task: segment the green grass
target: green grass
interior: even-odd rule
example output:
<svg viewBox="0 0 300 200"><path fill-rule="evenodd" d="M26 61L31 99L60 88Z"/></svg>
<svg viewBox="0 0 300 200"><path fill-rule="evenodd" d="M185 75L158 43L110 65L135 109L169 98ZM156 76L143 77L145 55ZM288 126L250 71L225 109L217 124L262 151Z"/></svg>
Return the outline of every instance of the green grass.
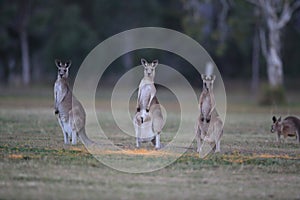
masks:
<svg viewBox="0 0 300 200"><path fill-rule="evenodd" d="M277 144L275 134L269 133L273 113L300 115L300 104L293 103L292 113L289 107L258 107L253 103L241 101L234 102L234 96L230 96L228 110L221 147L222 153L209 156L205 159L199 159L195 151L196 147L195 141L184 155L168 166L155 172L136 174L120 172L104 165L87 152L82 144L71 147L63 144L63 135L53 114L52 103L52 89L35 88L34 91L18 91L2 89L0 99L0 199L205 199L300 199L300 194L298 189L300 181L300 145L291 137L286 144ZM108 136L123 148L134 149L134 140L120 133L113 123L112 118L108 115L103 122L106 131L112 133ZM172 139L172 134L177 128L177 118L171 115L162 137L162 143L166 143ZM133 155L130 159L157 159L147 155ZM106 156L117 161L125 156L121 154L107 154ZM108 112L107 108L102 108L103 100L97 99L97 108L103 112ZM152 149L151 145L144 144L144 148ZM169 157L162 157L158 159L166 159Z"/></svg>

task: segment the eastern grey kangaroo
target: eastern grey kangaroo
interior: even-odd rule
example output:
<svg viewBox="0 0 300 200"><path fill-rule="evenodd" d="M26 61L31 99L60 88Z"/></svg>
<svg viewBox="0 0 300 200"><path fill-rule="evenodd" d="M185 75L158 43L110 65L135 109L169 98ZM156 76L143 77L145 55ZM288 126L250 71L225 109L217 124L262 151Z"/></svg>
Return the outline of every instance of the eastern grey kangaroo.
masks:
<svg viewBox="0 0 300 200"><path fill-rule="evenodd" d="M156 96L156 89L154 85L155 69L159 63L156 59L152 63L148 63L145 59L141 59L141 62L144 68L144 76L139 85L137 104L137 110L133 120L135 130L136 134L136 147L139 148L141 142L145 142L150 141L154 144L156 149L158 149L161 147L160 142L160 134L162 130L164 123L160 105Z"/></svg>
<svg viewBox="0 0 300 200"><path fill-rule="evenodd" d="M55 114L62 129L64 136L64 143L69 144L71 138L72 145L77 144L77 135L85 145L89 145L95 143L90 140L87 136L85 132L86 114L81 104L72 93L68 81L69 69L71 65L71 61L70 60L66 62L62 62L56 59L55 63L58 69L57 78L54 87L54 104Z"/></svg>
<svg viewBox="0 0 300 200"><path fill-rule="evenodd" d="M277 142L280 143L280 136L283 135L284 137L284 141L286 142L287 137L296 137L296 138L300 144L300 119L296 118L298 117L290 116L287 117L282 121L280 116L277 120L275 116L273 116L272 121L273 119L273 124L271 127L271 131L272 133L277 132Z"/></svg>
<svg viewBox="0 0 300 200"><path fill-rule="evenodd" d="M215 108L215 100L213 92L213 84L215 79L215 75L202 75L203 85L203 89L199 99L199 108L200 114L197 120L196 126L195 128L197 144L197 152L201 152L203 143L205 141L214 145L215 145L215 152L220 152L220 141L223 134L223 123L217 112Z"/></svg>

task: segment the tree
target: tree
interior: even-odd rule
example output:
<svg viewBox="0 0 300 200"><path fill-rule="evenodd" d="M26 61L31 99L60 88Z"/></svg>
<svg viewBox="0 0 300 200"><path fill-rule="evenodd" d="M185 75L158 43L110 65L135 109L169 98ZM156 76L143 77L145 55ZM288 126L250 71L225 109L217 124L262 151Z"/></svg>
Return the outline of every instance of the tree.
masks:
<svg viewBox="0 0 300 200"><path fill-rule="evenodd" d="M300 1L295 1L293 2L285 0L247 0L258 7L265 22L265 26L266 27L261 26L259 32L262 52L267 64L267 72L269 84L271 90L277 90L283 88L283 68L282 59L280 55L281 41L280 37L283 29L290 20L295 10L300 7ZM265 27L267 28L267 31L265 31Z"/></svg>
<svg viewBox="0 0 300 200"><path fill-rule="evenodd" d="M29 0L25 0L20 2L19 7L19 12L17 24L17 30L19 34L20 44L21 48L22 64L22 78L23 84L28 85L30 82L31 77L30 74L30 59L29 54L28 35L28 30L27 30L29 18L31 1Z"/></svg>
<svg viewBox="0 0 300 200"><path fill-rule="evenodd" d="M259 88L259 71L260 65L259 67L260 55L260 47L259 34L260 20L261 22L259 14L261 14L260 13L257 8L255 10L254 8L255 23L253 40L252 45L252 78L251 85L252 93L257 96L257 92Z"/></svg>

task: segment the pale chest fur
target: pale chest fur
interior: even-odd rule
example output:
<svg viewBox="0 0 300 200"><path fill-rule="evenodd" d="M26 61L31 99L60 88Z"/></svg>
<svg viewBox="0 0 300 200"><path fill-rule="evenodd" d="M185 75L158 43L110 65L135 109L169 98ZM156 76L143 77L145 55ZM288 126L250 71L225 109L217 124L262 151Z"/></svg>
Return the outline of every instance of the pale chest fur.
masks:
<svg viewBox="0 0 300 200"><path fill-rule="evenodd" d="M67 83L65 81L61 80L57 80L55 83L54 89L56 106L58 111L59 111L59 117L60 117L62 121L68 121L69 117L69 112L72 108L72 94Z"/></svg>
<svg viewBox="0 0 300 200"><path fill-rule="evenodd" d="M139 85L139 91L144 85L149 84L154 84L154 81L152 79L144 77L141 81Z"/></svg>
<svg viewBox="0 0 300 200"><path fill-rule="evenodd" d="M212 108L211 98L209 94L210 93L206 93L204 94L203 94L201 99L200 100L200 105L201 113L206 116L207 115L208 115Z"/></svg>
<svg viewBox="0 0 300 200"><path fill-rule="evenodd" d="M139 104L141 109L146 109L147 106L149 102L151 95L151 93L156 93L156 87L155 89L154 84L144 84L141 89L140 93Z"/></svg>

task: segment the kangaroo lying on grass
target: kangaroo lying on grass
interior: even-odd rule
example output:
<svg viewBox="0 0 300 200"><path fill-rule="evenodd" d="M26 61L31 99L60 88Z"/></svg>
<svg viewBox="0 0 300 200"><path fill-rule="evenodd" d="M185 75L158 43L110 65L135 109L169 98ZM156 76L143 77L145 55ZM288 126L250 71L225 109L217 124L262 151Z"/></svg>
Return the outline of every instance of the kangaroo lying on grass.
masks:
<svg viewBox="0 0 300 200"><path fill-rule="evenodd" d="M87 136L85 132L86 114L81 104L72 93L69 84L68 79L69 69L71 65L71 60L64 63L59 60L55 60L55 63L58 69L57 79L54 86L54 102L55 114L62 129L64 136L64 143L69 144L71 138L72 145L77 144L77 135L85 145L89 145L95 143L90 140Z"/></svg>
<svg viewBox="0 0 300 200"><path fill-rule="evenodd" d="M272 121L273 119L273 124L271 127L271 131L272 133L277 132L277 142L281 143L280 142L280 135L283 135L284 137L284 141L286 142L287 137L296 137L296 138L300 144L300 121L297 117L291 116L286 117L282 122L281 118L280 116L277 120L275 116L273 116Z"/></svg>
<svg viewBox="0 0 300 200"><path fill-rule="evenodd" d="M150 141L154 144L156 149L160 149L160 133L163 127L164 123L163 118L158 100L156 96L156 89L154 85L155 69L159 63L156 59L152 63L148 63L145 59L141 59L141 62L144 67L144 76L139 85L137 104L137 110L133 120L136 136L136 147L139 148L141 142L145 142Z"/></svg>
<svg viewBox="0 0 300 200"><path fill-rule="evenodd" d="M215 75L202 75L203 85L203 89L199 99L199 105L200 115L198 118L196 126L197 152L201 153L203 144L203 140L204 141L211 144L215 150L215 152L220 152L220 140L223 134L223 123L217 112L215 108L215 100L213 92L213 84L215 79Z"/></svg>

